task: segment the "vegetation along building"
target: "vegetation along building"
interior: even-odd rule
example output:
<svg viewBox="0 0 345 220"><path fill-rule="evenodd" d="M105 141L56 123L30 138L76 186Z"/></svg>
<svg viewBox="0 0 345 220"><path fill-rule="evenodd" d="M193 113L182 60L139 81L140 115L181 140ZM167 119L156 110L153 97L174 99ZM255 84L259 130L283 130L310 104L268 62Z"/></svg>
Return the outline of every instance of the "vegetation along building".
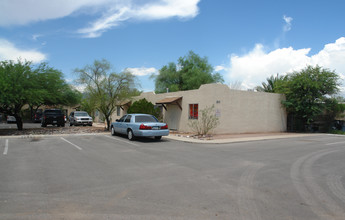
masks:
<svg viewBox="0 0 345 220"><path fill-rule="evenodd" d="M168 123L169 129L176 130L183 132L191 132L192 130L188 125L189 120L199 120L201 116L199 111L207 107L214 106L214 113L219 119L219 125L213 131L213 133L248 133L271 132L281 132L286 131L287 115L285 110L280 103L284 96L280 94L259 92L234 90L230 89L227 85L221 84L206 84L195 90L156 94L153 92L146 92L133 98L133 102L144 98L162 109L162 118L164 122ZM112 117L112 121L126 114L130 102L124 102L120 104Z"/></svg>

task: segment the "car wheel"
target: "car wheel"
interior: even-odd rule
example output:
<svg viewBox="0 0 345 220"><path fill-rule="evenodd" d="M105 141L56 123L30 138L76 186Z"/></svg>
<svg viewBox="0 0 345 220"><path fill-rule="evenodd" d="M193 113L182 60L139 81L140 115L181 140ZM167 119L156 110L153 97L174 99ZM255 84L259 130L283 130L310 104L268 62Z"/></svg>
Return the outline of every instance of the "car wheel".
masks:
<svg viewBox="0 0 345 220"><path fill-rule="evenodd" d="M113 136L117 135L116 134L114 127L111 127L111 135Z"/></svg>
<svg viewBox="0 0 345 220"><path fill-rule="evenodd" d="M65 127L65 123L64 123L60 125L62 126L60 127Z"/></svg>
<svg viewBox="0 0 345 220"><path fill-rule="evenodd" d="M131 141L135 139L135 137L132 130L128 130L128 131L127 135L129 140L131 140Z"/></svg>
<svg viewBox="0 0 345 220"><path fill-rule="evenodd" d="M162 136L155 136L156 141L157 140L161 140Z"/></svg>
<svg viewBox="0 0 345 220"><path fill-rule="evenodd" d="M73 126L73 123L70 122L70 126Z"/></svg>

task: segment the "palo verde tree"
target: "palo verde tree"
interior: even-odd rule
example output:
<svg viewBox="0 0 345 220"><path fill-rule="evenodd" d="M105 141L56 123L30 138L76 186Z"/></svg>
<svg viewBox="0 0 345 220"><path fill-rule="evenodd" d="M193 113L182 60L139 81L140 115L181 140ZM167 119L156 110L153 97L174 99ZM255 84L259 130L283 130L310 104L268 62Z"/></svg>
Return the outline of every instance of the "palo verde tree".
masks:
<svg viewBox="0 0 345 220"><path fill-rule="evenodd" d="M155 79L155 93L164 93L168 88L170 92L179 91L197 89L203 84L213 83L224 82L222 76L218 73L213 73L213 67L208 62L207 57L202 58L198 55L191 51L190 51L187 56L181 57L178 59L178 63L171 62L167 65L163 66L159 71L159 75L154 75L151 77Z"/></svg>
<svg viewBox="0 0 345 220"><path fill-rule="evenodd" d="M107 123L107 129L109 130L111 120L110 118L113 113L116 109L116 105L122 101L128 98L133 92L135 84L135 76L128 72L124 72L120 73L111 72L111 65L107 60L103 59L101 60L95 60L92 65L88 65L81 69L75 69L74 72L79 75L79 79L77 80L80 84L85 85L85 89L89 96L93 101L97 110L102 113Z"/></svg>
<svg viewBox="0 0 345 220"><path fill-rule="evenodd" d="M316 67L308 66L305 68L298 72L293 72L292 74L288 74L284 83L279 83L276 92L285 94L286 98L282 103L286 108L288 112L293 114L297 119L301 120L303 125L308 125L318 116L326 110L328 101L330 97L338 92L339 81L339 76L333 71L316 66Z"/></svg>
<svg viewBox="0 0 345 220"><path fill-rule="evenodd" d="M0 112L4 113L8 115L13 115L16 119L17 126L18 130L23 130L23 125L21 113L23 106L27 104L32 108L36 107L37 108L42 105L61 105L78 102L78 93L74 90L63 80L61 72L48 66L47 64L43 63L37 66L33 66L31 62L18 60L17 62L11 61L0 61Z"/></svg>

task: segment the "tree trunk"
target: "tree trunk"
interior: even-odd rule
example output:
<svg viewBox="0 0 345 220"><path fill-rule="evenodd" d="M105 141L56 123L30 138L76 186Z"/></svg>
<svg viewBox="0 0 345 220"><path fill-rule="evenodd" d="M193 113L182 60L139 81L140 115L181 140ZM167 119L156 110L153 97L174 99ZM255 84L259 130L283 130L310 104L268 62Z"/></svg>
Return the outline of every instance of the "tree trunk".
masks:
<svg viewBox="0 0 345 220"><path fill-rule="evenodd" d="M110 124L110 120L107 116L106 118L107 126L106 128L109 132Z"/></svg>
<svg viewBox="0 0 345 220"><path fill-rule="evenodd" d="M17 128L19 130L23 130L23 122L21 117L19 116L15 116L16 120Z"/></svg>

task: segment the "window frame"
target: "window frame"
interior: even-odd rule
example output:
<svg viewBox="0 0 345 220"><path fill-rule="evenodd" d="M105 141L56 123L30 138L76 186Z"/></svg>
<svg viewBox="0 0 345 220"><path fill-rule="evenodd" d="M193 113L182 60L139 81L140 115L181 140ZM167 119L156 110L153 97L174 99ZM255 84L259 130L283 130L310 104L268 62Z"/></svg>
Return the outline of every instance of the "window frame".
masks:
<svg viewBox="0 0 345 220"><path fill-rule="evenodd" d="M119 106L117 106L117 111L116 109L117 113L117 116L120 116L121 114L121 107Z"/></svg>
<svg viewBox="0 0 345 220"><path fill-rule="evenodd" d="M189 106L188 119L197 120L198 120L199 104L197 103L193 103L195 104L189 104Z"/></svg>

